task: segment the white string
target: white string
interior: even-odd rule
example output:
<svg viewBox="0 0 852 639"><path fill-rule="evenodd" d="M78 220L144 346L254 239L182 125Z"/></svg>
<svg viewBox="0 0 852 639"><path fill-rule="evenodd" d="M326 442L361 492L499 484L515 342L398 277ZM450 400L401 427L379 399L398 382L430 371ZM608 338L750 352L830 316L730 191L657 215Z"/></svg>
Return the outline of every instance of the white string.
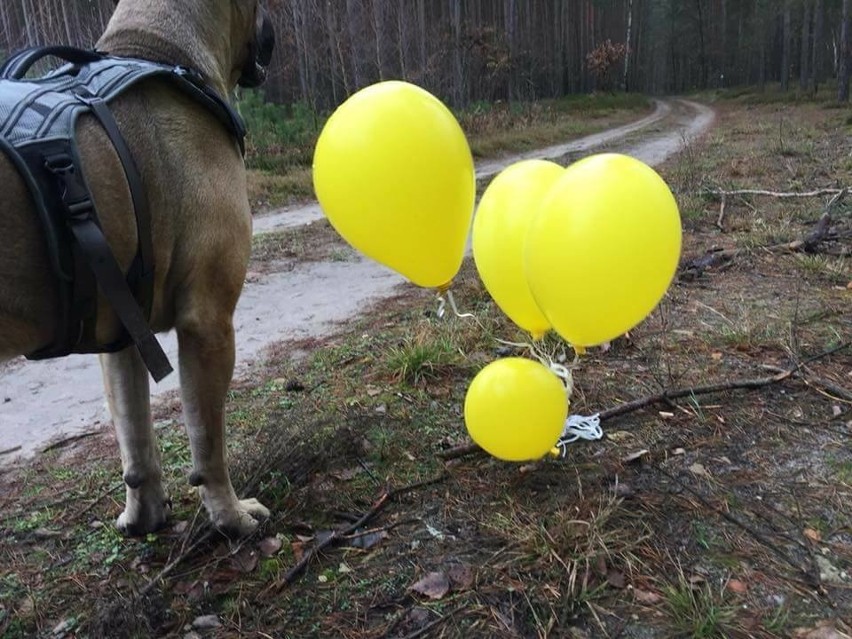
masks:
<svg viewBox="0 0 852 639"><path fill-rule="evenodd" d="M572 415L567 419L563 432L555 446L559 450L560 454L563 459L567 454L567 449L569 445L579 440L590 441L600 440L603 435L603 431L600 425L600 420L599 413L591 416Z"/></svg>
<svg viewBox="0 0 852 639"><path fill-rule="evenodd" d="M457 318L475 318L475 315L471 313L460 313L453 294L451 290L447 290L445 291L439 292L437 296L439 304L437 311L437 316L439 319L443 319L446 313L446 309L448 302L451 309Z"/></svg>

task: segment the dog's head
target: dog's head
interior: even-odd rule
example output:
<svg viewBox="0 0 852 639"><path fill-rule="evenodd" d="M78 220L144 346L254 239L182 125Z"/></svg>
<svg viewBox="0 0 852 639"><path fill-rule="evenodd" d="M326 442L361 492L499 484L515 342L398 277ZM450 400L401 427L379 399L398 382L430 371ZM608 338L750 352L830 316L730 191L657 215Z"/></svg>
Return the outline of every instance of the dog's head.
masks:
<svg viewBox="0 0 852 639"><path fill-rule="evenodd" d="M161 37L173 41L177 39L178 30L162 26L166 16L173 14L178 21L201 27L193 31L199 35L198 47L211 49L219 65L218 75L229 89L238 84L244 87L256 87L264 82L268 66L271 62L275 44L275 30L262 0L157 0L151 3L147 0L113 0L115 5L125 9L118 21L118 25L133 24L133 33L153 31ZM198 71L211 72L210 68L199 68ZM230 25L230 32L223 30L225 24ZM141 31L134 21L143 24ZM205 56L192 55L197 60ZM182 29L180 35L184 35L186 31Z"/></svg>
<svg viewBox="0 0 852 639"><path fill-rule="evenodd" d="M272 23L266 10L260 2L254 1L249 3L242 3L254 5L255 19L248 42L245 58L238 81L240 86L250 88L259 86L265 81L267 70L271 62L275 44L275 33ZM241 3L241 0L234 0Z"/></svg>

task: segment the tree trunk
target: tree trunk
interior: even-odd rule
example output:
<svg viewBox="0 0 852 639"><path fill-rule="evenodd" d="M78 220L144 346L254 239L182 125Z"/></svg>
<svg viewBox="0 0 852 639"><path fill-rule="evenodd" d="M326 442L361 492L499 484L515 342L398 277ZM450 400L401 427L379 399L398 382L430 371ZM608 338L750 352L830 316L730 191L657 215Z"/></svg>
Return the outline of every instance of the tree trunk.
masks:
<svg viewBox="0 0 852 639"><path fill-rule="evenodd" d="M791 29L791 0L785 0L783 20L783 40L781 70L781 90L786 93L789 89L789 85L791 58L791 42L792 38Z"/></svg>
<svg viewBox="0 0 852 639"><path fill-rule="evenodd" d="M810 72L809 66L810 56L811 16L811 0L803 0L803 17L801 37L800 62L800 90L803 92L807 91Z"/></svg>
<svg viewBox="0 0 852 639"><path fill-rule="evenodd" d="M625 91L629 90L628 81L628 77L630 69L631 50L632 42L633 14L633 0L627 0L627 26L625 42L626 49L625 56L622 87Z"/></svg>
<svg viewBox="0 0 852 639"><path fill-rule="evenodd" d="M516 9L515 0L504 0L505 14L505 31L508 43L509 53L509 64L507 84L507 98L510 102L516 97L515 82L515 58L516 46L515 42L516 36Z"/></svg>
<svg viewBox="0 0 852 639"><path fill-rule="evenodd" d="M812 50L812 62L810 92L815 96L818 91L819 83L821 78L822 62L824 15L824 7L823 0L816 0L814 8L814 20Z"/></svg>
<svg viewBox="0 0 852 639"><path fill-rule="evenodd" d="M462 58L461 24L462 0L450 0L451 4L452 16L453 44L453 95L455 106L461 106L464 104L464 84Z"/></svg>
<svg viewBox="0 0 852 639"><path fill-rule="evenodd" d="M849 79L850 57L850 23L849 6L850 0L843 0L842 5L842 17L838 77L838 102L849 102Z"/></svg>
<svg viewBox="0 0 852 639"><path fill-rule="evenodd" d="M708 79L708 67L705 40L705 27L702 6L702 0L696 0L699 33L700 55L700 67L701 69L700 88L706 88Z"/></svg>

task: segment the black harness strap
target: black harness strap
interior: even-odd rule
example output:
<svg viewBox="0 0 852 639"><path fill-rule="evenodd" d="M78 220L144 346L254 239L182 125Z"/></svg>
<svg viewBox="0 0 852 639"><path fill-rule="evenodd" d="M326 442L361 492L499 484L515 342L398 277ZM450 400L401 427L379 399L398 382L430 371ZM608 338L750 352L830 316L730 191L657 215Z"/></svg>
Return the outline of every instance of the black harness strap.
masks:
<svg viewBox="0 0 852 639"><path fill-rule="evenodd" d="M146 366L155 380L159 382L173 370L166 356L148 325L136 299L132 295L122 272L98 223L94 205L71 147L68 145L66 151L45 157L45 166L59 180L66 223L80 248L74 259L84 258L102 291L138 349ZM88 290L80 295L87 298Z"/></svg>
<svg viewBox="0 0 852 639"><path fill-rule="evenodd" d="M142 305L145 318L150 318L153 302L154 282L154 253L150 211L146 192L142 183L139 170L123 136L120 131L112 113L101 99L84 96L81 98L89 105L110 139L120 159L129 187L136 216L138 251L128 274L128 279L137 283L136 299Z"/></svg>

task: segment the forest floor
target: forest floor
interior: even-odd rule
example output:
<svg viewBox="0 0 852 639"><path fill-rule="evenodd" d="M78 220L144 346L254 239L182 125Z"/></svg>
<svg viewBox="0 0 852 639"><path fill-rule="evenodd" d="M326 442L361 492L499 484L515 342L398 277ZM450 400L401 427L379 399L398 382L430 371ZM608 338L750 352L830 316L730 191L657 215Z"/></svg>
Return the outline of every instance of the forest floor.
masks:
<svg viewBox="0 0 852 639"><path fill-rule="evenodd" d="M186 484L189 456L177 399L161 402L155 416L175 515L168 530L142 539L123 540L110 524L121 509L120 469L108 430L0 475L0 630L3 636L347 637L796 637L814 639L849 637L852 602L852 261L852 198L782 198L748 195L720 197L711 191L748 188L799 192L852 185L852 124L847 111L821 102L786 103L748 94L712 102L717 118L712 130L657 167L678 196L685 230L682 267L665 300L643 324L607 349L592 349L577 370L572 410L585 415L658 396L644 408L603 419L604 440L570 446L567 457L522 466L500 462L468 448L461 412L467 386L482 365L509 352L495 340L522 337L492 304L468 259L454 287L458 302L478 320L438 319L430 293L397 283L331 333L280 342L234 383L228 405L229 441L238 491L260 498L274 513L257 536L234 545L209 531L194 490ZM289 267L296 274L306 260L360 263L323 221L258 239L252 269L258 280ZM628 151L664 130L613 142L606 149Z"/></svg>

